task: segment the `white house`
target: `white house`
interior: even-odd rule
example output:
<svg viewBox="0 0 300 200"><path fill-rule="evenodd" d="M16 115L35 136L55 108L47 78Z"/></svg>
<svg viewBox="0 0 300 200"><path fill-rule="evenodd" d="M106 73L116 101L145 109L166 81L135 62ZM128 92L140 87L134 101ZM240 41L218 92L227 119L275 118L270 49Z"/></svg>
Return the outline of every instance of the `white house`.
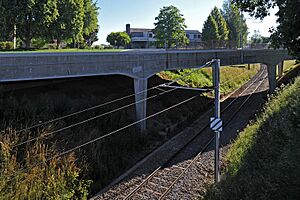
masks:
<svg viewBox="0 0 300 200"><path fill-rule="evenodd" d="M148 48L155 47L155 42L156 40L154 36L153 29L139 28L131 28L129 23L126 26L126 33L131 37L131 41L130 48ZM202 40L201 33L197 30L186 30L186 35L190 42L188 46L189 47L194 48L201 47Z"/></svg>

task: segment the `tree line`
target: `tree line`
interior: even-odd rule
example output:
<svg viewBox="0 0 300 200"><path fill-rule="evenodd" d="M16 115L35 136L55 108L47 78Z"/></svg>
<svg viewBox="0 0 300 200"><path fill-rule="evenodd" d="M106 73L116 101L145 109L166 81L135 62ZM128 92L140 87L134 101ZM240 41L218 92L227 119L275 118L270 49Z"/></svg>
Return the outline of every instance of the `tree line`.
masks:
<svg viewBox="0 0 300 200"><path fill-rule="evenodd" d="M216 7L213 8L203 26L202 35L203 46L207 48L238 48L247 43L248 28L246 22L246 21L236 5L232 4L230 0L224 2L222 11ZM154 24L155 27L153 31L155 35L156 43L156 47L163 48L183 47L189 44L189 40L186 35L185 29L187 28L184 17L181 13L179 9L172 5L170 6L166 6L160 9L159 15L155 18L156 22ZM125 46L130 42L129 37L126 33L120 32L115 33L108 34L107 40L111 45L120 46Z"/></svg>
<svg viewBox="0 0 300 200"><path fill-rule="evenodd" d="M63 42L73 47L77 47L80 45L90 45L92 42L97 40L98 24L98 8L96 4L93 0L1 0L0 5L0 41L12 41L16 38L21 41L26 49L31 48L32 40L45 41L50 42L54 40L58 49Z"/></svg>
<svg viewBox="0 0 300 200"><path fill-rule="evenodd" d="M270 14L270 8L278 7L278 10L276 14L277 18L277 27L273 27L270 29L271 35L270 40L271 38L272 46L276 48L283 47L288 49L290 54L294 56L300 61L300 14L299 10L300 6L300 1L298 0L238 0L232 0L234 4L241 8L244 11L248 12L252 16L256 18L263 19Z"/></svg>
<svg viewBox="0 0 300 200"><path fill-rule="evenodd" d="M223 47L236 48L241 47L247 43L248 29L244 16L240 13L239 8L235 5L230 2L232 1L225 1L223 5L223 9L221 10L215 6L204 23L202 31L202 39L206 47L212 48L219 47Z"/></svg>

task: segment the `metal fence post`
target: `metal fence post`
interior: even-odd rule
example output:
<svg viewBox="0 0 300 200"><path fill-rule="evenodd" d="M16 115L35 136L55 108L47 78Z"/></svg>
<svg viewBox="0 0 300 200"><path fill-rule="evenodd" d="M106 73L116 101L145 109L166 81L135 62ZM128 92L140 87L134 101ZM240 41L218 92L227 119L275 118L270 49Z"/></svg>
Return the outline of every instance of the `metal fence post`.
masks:
<svg viewBox="0 0 300 200"><path fill-rule="evenodd" d="M215 101L215 119L220 119L220 78L220 59L216 59L214 63L214 83ZM220 169L219 165L220 157L219 149L220 143L219 145L220 137L220 131L216 130L215 133L215 181L216 183L220 181Z"/></svg>

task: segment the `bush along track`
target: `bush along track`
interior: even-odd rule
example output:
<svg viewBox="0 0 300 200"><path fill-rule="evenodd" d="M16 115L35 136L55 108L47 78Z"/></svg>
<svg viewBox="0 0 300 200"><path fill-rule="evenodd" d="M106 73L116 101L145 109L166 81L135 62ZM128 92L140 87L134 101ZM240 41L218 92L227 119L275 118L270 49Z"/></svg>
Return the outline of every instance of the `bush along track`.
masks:
<svg viewBox="0 0 300 200"><path fill-rule="evenodd" d="M296 199L300 199L300 183L297 177L300 177L300 173L299 169L300 163L300 77L298 77L293 84L281 88L276 95L274 95L266 105L262 114L241 133L230 149L225 159L228 163L223 181L209 190L205 199Z"/></svg>

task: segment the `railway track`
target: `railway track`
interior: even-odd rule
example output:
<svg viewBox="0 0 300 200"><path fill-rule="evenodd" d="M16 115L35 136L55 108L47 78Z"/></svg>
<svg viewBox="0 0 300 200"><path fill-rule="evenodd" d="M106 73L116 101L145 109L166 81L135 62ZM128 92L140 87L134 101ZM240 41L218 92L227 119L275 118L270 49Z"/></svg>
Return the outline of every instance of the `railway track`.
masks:
<svg viewBox="0 0 300 200"><path fill-rule="evenodd" d="M183 147L179 149L163 164L158 167L149 175L145 177L141 180L137 181L136 186L125 195L121 195L116 198L118 199L129 200L157 199L161 200L166 198L173 187L185 174L192 166L198 162L200 156L206 151L209 146L211 146L214 140L214 134L209 129L209 123L207 123L198 133L191 138L189 140ZM254 80L244 88L238 91L237 94L238 98L234 98L225 105L224 104L221 111L224 122L224 129L245 105L249 101L253 95L263 83L266 77L265 73L266 71L266 66L263 65L261 70ZM191 143L195 142L196 138L197 138L205 133L209 134L205 136L206 140L201 144L200 152L199 149L196 154L193 155L193 159L189 160L185 162L177 162L180 160L180 156L184 155L186 150ZM247 93L247 96L244 95Z"/></svg>

